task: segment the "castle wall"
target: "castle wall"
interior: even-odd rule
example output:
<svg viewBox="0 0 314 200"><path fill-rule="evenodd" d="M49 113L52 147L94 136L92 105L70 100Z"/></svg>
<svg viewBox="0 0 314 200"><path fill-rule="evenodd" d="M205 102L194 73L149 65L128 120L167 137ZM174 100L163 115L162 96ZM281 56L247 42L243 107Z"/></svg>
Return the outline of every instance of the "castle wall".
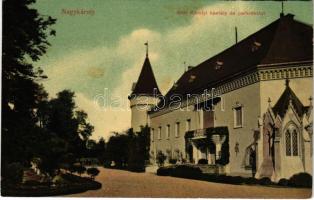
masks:
<svg viewBox="0 0 314 200"><path fill-rule="evenodd" d="M226 93L222 95L222 99L215 108L215 127L220 126L227 126L229 131L229 142L230 162L227 168L227 172L234 174L247 174L245 175L251 174L251 170L245 169L245 165L243 165L248 157L246 155L246 148L253 143L254 139L253 140L254 130L258 130L258 117L260 114L260 83L258 82L242 88ZM242 120L243 120L242 126L238 127L235 126L235 108L239 107L241 105L243 114ZM238 153L235 149L237 143L238 145Z"/></svg>
<svg viewBox="0 0 314 200"><path fill-rule="evenodd" d="M185 151L185 140L184 136L188 128L188 124L187 120L190 120L190 130L200 129L202 123L200 113L201 112L193 111L193 105L187 108L189 109L181 110L174 110L165 114L157 116L150 117L151 126L151 130L153 130L153 135L151 139L152 140L151 145L151 152L152 150L156 156L157 151L161 151L166 155L169 149L174 157L175 150L179 150L182 154L183 158L187 157L186 156ZM161 128L161 137L162 138L158 139L158 129ZM179 124L178 136L176 136L176 128L178 122ZM169 124L169 139L167 136L167 127Z"/></svg>

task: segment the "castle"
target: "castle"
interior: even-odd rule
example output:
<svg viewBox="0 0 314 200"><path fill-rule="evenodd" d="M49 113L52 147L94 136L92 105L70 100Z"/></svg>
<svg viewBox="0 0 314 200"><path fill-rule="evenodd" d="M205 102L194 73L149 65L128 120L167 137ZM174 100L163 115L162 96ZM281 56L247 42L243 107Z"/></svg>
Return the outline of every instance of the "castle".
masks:
<svg viewBox="0 0 314 200"><path fill-rule="evenodd" d="M164 96L159 91L147 53L138 80L135 84L129 97L132 115L131 125L134 131L139 131L141 126L149 125L151 132L151 143L150 148L151 162L155 164L157 152L164 152L169 162L172 158L178 162L197 163L201 160L205 161L211 166L220 166L222 171L227 174L248 176L256 169L255 178L268 177L275 181L284 178L288 178L297 173L302 172L312 173L312 89L312 70L313 62L312 39L313 30L311 26L295 20L293 14L281 15L280 18L239 42L185 72Z"/></svg>

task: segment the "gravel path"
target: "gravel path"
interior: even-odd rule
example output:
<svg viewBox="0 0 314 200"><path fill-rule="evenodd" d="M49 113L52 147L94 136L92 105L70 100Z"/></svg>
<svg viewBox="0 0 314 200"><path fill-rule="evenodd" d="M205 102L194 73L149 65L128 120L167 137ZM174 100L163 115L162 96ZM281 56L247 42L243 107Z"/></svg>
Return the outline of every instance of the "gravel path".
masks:
<svg viewBox="0 0 314 200"><path fill-rule="evenodd" d="M197 198L195 197L208 198L253 198L309 198L311 195L311 189L302 189L280 188L257 186L251 186L237 185L213 183L202 181L192 180L170 177L163 177L148 173L133 173L128 171L99 168L101 173L96 178L96 180L102 183L102 189L90 191L78 194L68 195L74 197L179 197L186 197Z"/></svg>

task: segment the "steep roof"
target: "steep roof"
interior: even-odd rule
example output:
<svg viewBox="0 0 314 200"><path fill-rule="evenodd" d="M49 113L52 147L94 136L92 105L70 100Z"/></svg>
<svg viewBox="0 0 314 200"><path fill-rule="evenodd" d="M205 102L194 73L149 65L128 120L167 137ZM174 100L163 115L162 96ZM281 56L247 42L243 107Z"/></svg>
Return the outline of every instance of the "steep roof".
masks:
<svg viewBox="0 0 314 200"><path fill-rule="evenodd" d="M286 87L283 93L278 100L274 106L273 109L274 114L277 115L277 114L282 118L283 118L286 112L291 100L291 102L299 117L302 117L303 113L307 112L306 111L306 107L304 107L302 103L289 86L289 82L287 79L286 83Z"/></svg>
<svg viewBox="0 0 314 200"><path fill-rule="evenodd" d="M166 101L173 94L185 95L190 93L195 94L201 93L205 88L213 88L220 83L240 74L256 69L261 66L267 67L267 64L285 63L292 62L312 61L313 57L312 42L312 34L313 30L311 26L305 24L298 21L294 20L292 14L288 14L283 16L260 30L220 53L206 60L183 74L166 95Z"/></svg>
<svg viewBox="0 0 314 200"><path fill-rule="evenodd" d="M154 93L154 89L156 90L155 94L159 95L161 94L156 81L148 56L147 55L143 64L141 72L134 88L131 95L153 95Z"/></svg>

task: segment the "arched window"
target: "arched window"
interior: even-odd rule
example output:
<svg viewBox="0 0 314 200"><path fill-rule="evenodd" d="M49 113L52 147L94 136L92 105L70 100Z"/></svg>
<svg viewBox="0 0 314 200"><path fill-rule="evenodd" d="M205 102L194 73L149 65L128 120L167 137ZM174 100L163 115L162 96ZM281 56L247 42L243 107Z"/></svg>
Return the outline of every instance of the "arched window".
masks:
<svg viewBox="0 0 314 200"><path fill-rule="evenodd" d="M292 134L292 148L293 156L298 156L298 134L296 130L294 130Z"/></svg>
<svg viewBox="0 0 314 200"><path fill-rule="evenodd" d="M298 156L299 154L298 136L298 134L297 130L295 126L291 124L286 131L285 136L286 157L287 156Z"/></svg>
<svg viewBox="0 0 314 200"><path fill-rule="evenodd" d="M285 135L286 137L286 154L287 156L291 156L291 135L289 130L287 130Z"/></svg>

